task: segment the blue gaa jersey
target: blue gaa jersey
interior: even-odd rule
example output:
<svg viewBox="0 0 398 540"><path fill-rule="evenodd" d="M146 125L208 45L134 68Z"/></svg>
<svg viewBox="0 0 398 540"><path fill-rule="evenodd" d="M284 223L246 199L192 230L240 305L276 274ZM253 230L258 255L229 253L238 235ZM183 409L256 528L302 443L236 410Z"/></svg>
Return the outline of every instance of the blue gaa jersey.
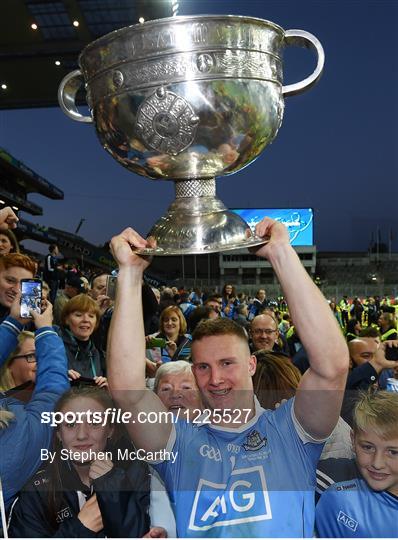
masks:
<svg viewBox="0 0 398 540"><path fill-rule="evenodd" d="M314 492L316 480L316 465L322 450L323 442L314 442L303 430L294 416L292 399L274 411L264 410L256 403L256 414L252 420L237 430L203 423L199 424L178 421L173 428L167 449L177 454L176 462L166 461L155 465L165 483L176 518L178 537L309 537L313 535L315 513Z"/></svg>
<svg viewBox="0 0 398 540"><path fill-rule="evenodd" d="M350 538L383 537L398 538L398 498L385 491L375 491L369 488L366 482L362 479L356 479L345 482L341 482L330 487L321 497L316 508L316 527L319 536L324 537Z"/></svg>

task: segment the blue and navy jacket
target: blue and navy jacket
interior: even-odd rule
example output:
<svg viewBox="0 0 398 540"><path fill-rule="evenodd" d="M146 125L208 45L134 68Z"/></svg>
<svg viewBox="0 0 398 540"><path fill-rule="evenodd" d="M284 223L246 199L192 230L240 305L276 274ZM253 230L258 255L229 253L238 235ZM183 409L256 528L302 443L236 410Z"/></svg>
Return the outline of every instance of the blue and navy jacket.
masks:
<svg viewBox="0 0 398 540"><path fill-rule="evenodd" d="M59 398L69 387L69 383L67 375L67 361L64 347L62 341L52 327L43 327L35 332L35 340L37 364L36 382L31 399L27 404L11 397L0 396L0 408L4 409L13 413L14 417L6 428L0 429L0 472L6 509L10 506L14 497L27 481L42 464L41 459L41 449L50 448L52 436L52 428L47 424L41 422L41 412L52 411ZM16 347L19 334L24 327L17 321L9 317L0 326L0 363L3 363Z"/></svg>

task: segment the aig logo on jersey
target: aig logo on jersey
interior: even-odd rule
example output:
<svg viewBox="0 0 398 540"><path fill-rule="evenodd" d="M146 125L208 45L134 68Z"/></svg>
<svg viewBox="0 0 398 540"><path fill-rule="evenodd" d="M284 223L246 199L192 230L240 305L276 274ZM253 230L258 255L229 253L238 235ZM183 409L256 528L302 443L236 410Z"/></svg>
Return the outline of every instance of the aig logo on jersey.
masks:
<svg viewBox="0 0 398 540"><path fill-rule="evenodd" d="M341 523L350 529L355 532L358 526L358 522L346 514L342 511L339 511L338 518L337 516L337 521Z"/></svg>
<svg viewBox="0 0 398 540"><path fill-rule="evenodd" d="M62 523L65 519L73 517L72 516L72 515L69 507L65 507L57 513L56 518L56 522L58 523Z"/></svg>
<svg viewBox="0 0 398 540"><path fill-rule="evenodd" d="M217 527L236 525L242 523L272 519L270 504L263 468L259 466L233 470L228 480L228 484L215 483L204 479L200 479L196 493L190 517L189 530L204 531Z"/></svg>

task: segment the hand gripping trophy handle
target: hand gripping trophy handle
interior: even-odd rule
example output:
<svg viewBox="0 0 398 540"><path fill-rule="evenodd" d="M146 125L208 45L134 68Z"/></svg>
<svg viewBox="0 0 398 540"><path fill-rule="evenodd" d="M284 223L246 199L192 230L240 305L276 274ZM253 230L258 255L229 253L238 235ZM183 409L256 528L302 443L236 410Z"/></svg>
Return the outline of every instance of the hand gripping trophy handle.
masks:
<svg viewBox="0 0 398 540"><path fill-rule="evenodd" d="M300 94L314 86L320 78L324 69L325 55L322 45L316 37L308 32L296 29L295 29L285 31L285 36L284 40L286 46L293 45L313 49L317 54L317 66L311 75L300 82L281 87L284 97L296 95Z"/></svg>

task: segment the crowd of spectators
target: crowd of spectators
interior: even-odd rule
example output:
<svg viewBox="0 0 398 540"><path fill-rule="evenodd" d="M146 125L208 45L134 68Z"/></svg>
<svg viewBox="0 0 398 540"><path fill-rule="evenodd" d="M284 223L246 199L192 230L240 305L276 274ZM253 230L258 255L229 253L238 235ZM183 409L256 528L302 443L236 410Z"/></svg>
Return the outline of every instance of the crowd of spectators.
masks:
<svg viewBox="0 0 398 540"><path fill-rule="evenodd" d="M256 254L271 261L285 296L273 299L260 287L251 298L229 282L220 291L150 286L143 280L148 261L132 253L130 246L145 247L148 243L130 228L112 240L111 249L119 268L116 299L107 294L108 273L82 272L75 266L65 273L57 246L51 245L43 267L20 251L12 231L18 220L9 207L0 211L0 492L1 527L11 537L59 537L309 536L344 537L383 536L398 537L398 391L397 305L389 298L323 298L288 244L282 225L266 220L256 232L272 240ZM42 279L42 307L28 319L20 317L20 281L36 277ZM170 412L174 421L150 423L112 421L105 411L119 410L136 414ZM134 452L176 451L176 459L121 459ZM43 413L62 413L64 419L57 425L43 422ZM88 421L88 412L98 412L105 421L98 424ZM67 421L67 414L82 414L83 422ZM231 418L238 411L249 411L247 418Z"/></svg>

